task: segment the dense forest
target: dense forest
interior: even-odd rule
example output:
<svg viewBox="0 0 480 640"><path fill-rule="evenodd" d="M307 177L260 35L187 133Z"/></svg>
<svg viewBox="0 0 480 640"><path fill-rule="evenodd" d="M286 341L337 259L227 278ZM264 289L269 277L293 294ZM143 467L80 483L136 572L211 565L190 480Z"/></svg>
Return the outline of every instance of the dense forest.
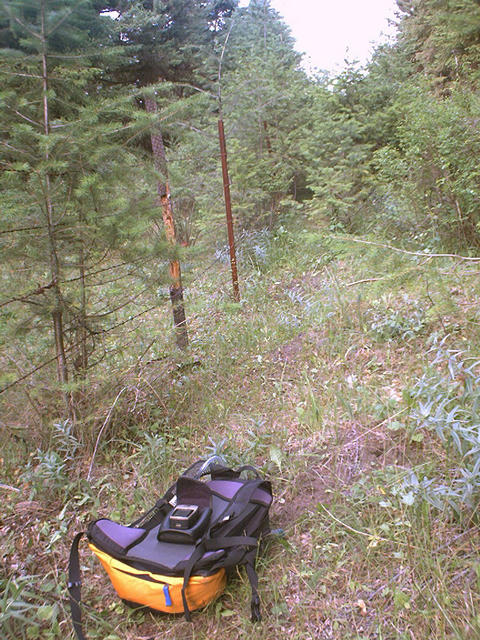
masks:
<svg viewBox="0 0 480 640"><path fill-rule="evenodd" d="M480 158L480 2L476 0L397 0L396 35L376 49L367 65L350 60L341 73L306 72L288 27L267 0L251 0L246 8L234 0L3 0L0 9L0 347L0 492L5 506L0 521L0 635L5 638L73 638L65 597L65 570L71 537L101 512L128 524L184 467L215 452L232 464L254 463L272 478L276 497L272 519L286 535L269 543L259 566L266 620L253 631L243 608L247 583L239 573L221 599L189 623L125 609L88 558L85 614L91 638L218 638L475 639L480 631L480 567L475 551L480 490L479 346ZM232 294L219 132L224 127L240 295Z"/></svg>

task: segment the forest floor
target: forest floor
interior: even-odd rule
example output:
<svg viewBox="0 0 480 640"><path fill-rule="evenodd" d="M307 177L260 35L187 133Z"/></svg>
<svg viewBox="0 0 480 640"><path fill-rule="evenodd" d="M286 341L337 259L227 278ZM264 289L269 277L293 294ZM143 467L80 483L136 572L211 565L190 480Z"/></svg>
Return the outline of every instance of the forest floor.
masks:
<svg viewBox="0 0 480 640"><path fill-rule="evenodd" d="M474 434L478 392L479 284L477 263L403 253L314 230L280 231L252 236L243 247L240 264L242 303L231 303L227 264L185 273L191 351L180 355L170 344L167 313L143 316L125 360L114 362L84 395L93 412L84 422L84 440L58 422L48 441L36 447L35 418L22 396L10 397L3 419L10 427L2 455L0 538L4 593L0 598L0 635L5 638L62 639L72 637L65 592L65 573L72 536L100 513L127 524L167 487L181 469L215 451L232 464L255 463L271 478L275 492L271 526L285 533L269 540L258 562L263 621L255 626L249 620L249 586L243 570L232 576L222 597L194 616L192 625L179 617L126 609L86 547L82 548L85 613L89 639L108 640L251 638L262 640L377 640L474 639L480 637L480 564L477 553L479 528L475 505L477 445L464 455L467 438L453 423Z"/></svg>

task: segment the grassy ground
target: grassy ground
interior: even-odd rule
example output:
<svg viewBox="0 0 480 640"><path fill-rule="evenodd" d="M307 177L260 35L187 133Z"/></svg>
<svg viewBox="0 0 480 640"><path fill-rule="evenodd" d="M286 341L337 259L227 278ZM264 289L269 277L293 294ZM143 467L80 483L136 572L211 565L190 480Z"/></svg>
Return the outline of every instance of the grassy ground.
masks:
<svg viewBox="0 0 480 640"><path fill-rule="evenodd" d="M108 338L131 345L104 364L103 380L97 377L83 395L94 409L82 425L82 438L65 423L36 425L35 416L20 395L9 398L4 431L1 539L4 578L0 625L2 638L71 638L64 588L69 545L73 535L100 513L128 523L192 461L213 451L221 452L231 464L254 463L273 479L275 494L272 523L286 534L270 540L258 564L264 621L254 627L249 621L249 587L243 571L232 577L224 595L188 624L183 618L126 610L86 549L83 553L85 614L89 637L105 640L246 638L265 639L473 639L480 636L480 564L477 559L478 522L476 507L478 443L476 427L478 383L475 364L478 353L478 271L474 265L453 259L408 255L310 230L280 231L275 236L253 235L244 243L241 262L242 304L230 303L228 268L221 263L186 274L191 352L183 356L172 350L168 315L146 315L133 334Z"/></svg>

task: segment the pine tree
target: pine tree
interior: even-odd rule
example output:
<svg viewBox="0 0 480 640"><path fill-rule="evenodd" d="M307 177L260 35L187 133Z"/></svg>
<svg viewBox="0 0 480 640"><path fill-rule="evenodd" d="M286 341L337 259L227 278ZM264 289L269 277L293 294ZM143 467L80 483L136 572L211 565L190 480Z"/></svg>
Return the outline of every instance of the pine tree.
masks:
<svg viewBox="0 0 480 640"><path fill-rule="evenodd" d="M404 17L400 24L402 44L408 52L412 62L417 65L418 70L426 73L436 92L441 93L447 90L451 82L460 80L474 86L478 83L480 71L480 56L478 52L480 43L480 6L476 0L423 0L419 2L403 0L397 4L404 13Z"/></svg>
<svg viewBox="0 0 480 640"><path fill-rule="evenodd" d="M78 21L91 21L91 16L83 9L74 21L69 19L74 13L74 3L51 0L29 1L7 1L3 7L3 21L9 28L5 38L14 63L10 71L4 68L7 78L17 81L16 92L10 81L3 102L7 112L12 112L16 120L11 129L5 131L4 147L7 151L7 178L12 177L19 187L22 181L32 197L29 209L38 221L37 210L40 215L41 226L46 230L46 251L49 263L48 285L42 285L52 293L50 307L53 329L57 367L58 381L64 386L68 381L68 370L64 342L65 295L61 284L62 270L59 253L59 232L58 227L61 215L56 204L57 177L61 171L55 149L60 142L51 129L56 116L54 92L51 82L52 70L51 57L64 47L66 42L75 42L79 37ZM66 393L70 417L73 417L71 403Z"/></svg>
<svg viewBox="0 0 480 640"><path fill-rule="evenodd" d="M85 372L99 326L108 313L100 293L95 297L87 293L87 280L94 271L101 271L113 250L134 252L135 238L145 231L144 221L153 209L153 204L145 196L145 172L125 145L125 139L135 131L137 113L132 94L122 96L112 89L98 65L108 66L111 59L122 54L112 51L111 18L100 17L93 2L75 2L12 0L2 6L2 40L5 47L1 54L0 69L5 80L1 91L2 141L0 151L3 216L1 223L4 265L11 275L2 281L4 303L2 307L10 331L28 330L41 333L46 318L51 317L59 381L65 390L71 371ZM27 340L29 350L43 356L46 340ZM72 412L71 396L66 392L70 416ZM143 213L139 220L139 205Z"/></svg>
<svg viewBox="0 0 480 640"><path fill-rule="evenodd" d="M201 84L209 80L208 60L211 53L212 34L221 29L226 16L230 15L237 3L233 0L211 0L207 2L196 0L172 0L164 2L126 2L115 5L119 15L117 22L119 43L136 52L128 65L117 68L115 75L122 82L135 84L141 87L148 87L163 82L173 82L179 84L178 90L171 93L170 100L181 100L188 92L187 84ZM153 127L150 138L155 167L159 174L157 189L168 241L175 248L177 241L165 148L164 135L153 117L152 123ZM170 291L178 347L185 349L188 343L183 297L180 262L177 256L173 256L170 261L171 286ZM148 113L156 115L158 107L155 94L146 89L143 99L144 106Z"/></svg>
<svg viewBox="0 0 480 640"><path fill-rule="evenodd" d="M299 66L301 57L293 50L293 40L288 29L267 1L250 2L249 7L237 10L216 37L216 57L217 79L210 84L210 97L204 96L200 104L205 112L197 115L193 128L186 126L177 136L171 155L177 184L189 203L193 202L196 219L196 234L224 235L224 211L222 201L218 196L222 193L220 165L211 161L212 157L218 158L217 123L220 105L224 121L227 140L233 211L236 225L245 228L258 228L274 224L278 214L304 182L304 162L299 134L305 122L308 80ZM182 176L181 163L190 168Z"/></svg>

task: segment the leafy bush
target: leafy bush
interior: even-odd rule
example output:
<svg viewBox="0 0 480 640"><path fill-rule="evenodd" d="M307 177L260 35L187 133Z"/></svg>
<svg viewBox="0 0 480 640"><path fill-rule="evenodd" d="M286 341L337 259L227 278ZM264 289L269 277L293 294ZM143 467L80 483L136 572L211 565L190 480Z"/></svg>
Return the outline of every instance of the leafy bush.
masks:
<svg viewBox="0 0 480 640"><path fill-rule="evenodd" d="M29 461L21 477L31 488L31 498L35 498L40 496L54 498L68 486L67 468L66 461L54 450L42 451L38 450L36 455Z"/></svg>
<svg viewBox="0 0 480 640"><path fill-rule="evenodd" d="M410 234L425 234L424 241L442 248L465 249L479 246L478 223L478 164L476 160L480 147L480 138L477 125L480 107L477 94L460 87L453 87L449 96L439 100L427 87L406 85L399 93L396 103L397 122L395 129L395 143L384 147L373 154L379 189L387 196L405 205L399 212L404 218L404 212L410 210Z"/></svg>
<svg viewBox="0 0 480 640"><path fill-rule="evenodd" d="M432 365L417 382L411 392L411 397L416 402L411 415L414 425L414 432L430 431L436 434L443 445L447 454L448 470L444 478L420 479L412 472L404 481L404 502L413 503L416 496L421 495L431 504L437 508L442 509L449 505L458 515L466 507L473 509L477 503L480 496L480 361L462 351L447 349L443 342L435 348L435 355Z"/></svg>
<svg viewBox="0 0 480 640"><path fill-rule="evenodd" d="M74 428L72 422L68 419L63 421L59 421L53 425L53 436L52 438L54 450L65 460L72 460L80 447L80 443L74 434Z"/></svg>

